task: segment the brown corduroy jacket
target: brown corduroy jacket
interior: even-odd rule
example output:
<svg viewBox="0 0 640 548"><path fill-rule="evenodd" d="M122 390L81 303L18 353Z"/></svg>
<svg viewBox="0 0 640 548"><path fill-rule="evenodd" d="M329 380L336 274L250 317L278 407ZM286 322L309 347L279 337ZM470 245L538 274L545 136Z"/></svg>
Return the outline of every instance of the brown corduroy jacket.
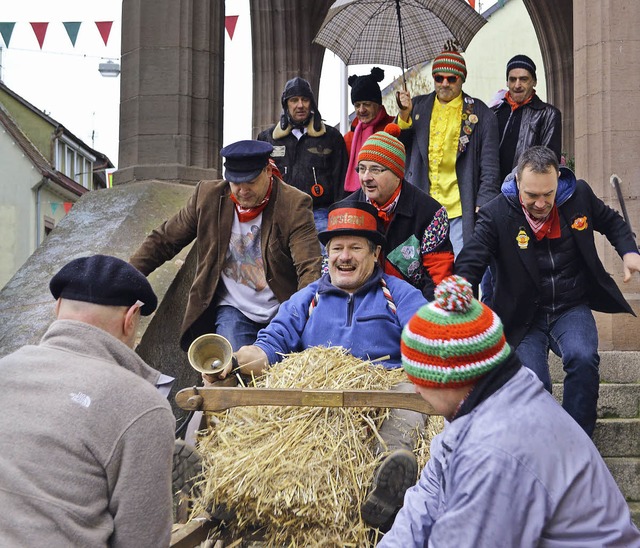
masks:
<svg viewBox="0 0 640 548"><path fill-rule="evenodd" d="M172 257L196 238L198 262L193 283L190 290L181 332L180 345L186 350L194 338L207 331L200 323L206 319L206 313L213 303L222 268L229 244L234 217L234 205L230 198L230 188L227 180L200 181L185 206L175 215L157 228L147 237L130 259L130 263L146 276ZM294 293L320 277L321 269L321 253L313 218L311 197L275 177L270 200L263 212L261 232L261 248L267 283L279 301L284 302Z"/></svg>

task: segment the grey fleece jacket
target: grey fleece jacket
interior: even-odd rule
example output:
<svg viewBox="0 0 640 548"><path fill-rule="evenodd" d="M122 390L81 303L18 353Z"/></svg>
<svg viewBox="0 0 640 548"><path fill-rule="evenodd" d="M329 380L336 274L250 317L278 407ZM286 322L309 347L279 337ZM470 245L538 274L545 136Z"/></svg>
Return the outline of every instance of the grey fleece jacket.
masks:
<svg viewBox="0 0 640 548"><path fill-rule="evenodd" d="M169 545L171 523L171 473L175 421L168 403L153 386L160 375L124 344L99 328L78 321L61 320L53 322L38 346L26 346L0 360L0 378L3 384L0 405L0 546L97 547L160 547Z"/></svg>

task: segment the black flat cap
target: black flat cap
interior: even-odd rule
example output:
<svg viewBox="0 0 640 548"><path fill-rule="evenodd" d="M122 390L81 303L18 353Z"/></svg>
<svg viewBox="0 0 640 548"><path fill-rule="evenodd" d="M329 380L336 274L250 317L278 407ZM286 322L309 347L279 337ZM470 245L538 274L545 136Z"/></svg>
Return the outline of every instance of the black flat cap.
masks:
<svg viewBox="0 0 640 548"><path fill-rule="evenodd" d="M225 179L233 183L243 183L252 181L257 178L260 173L269 162L269 158L273 150L273 146L266 142L254 140L243 140L231 144L221 149L221 156L225 158Z"/></svg>
<svg viewBox="0 0 640 548"><path fill-rule="evenodd" d="M60 269L58 273L54 275L49 284L50 291L55 299L61 298L109 306L131 306L139 301L143 303L141 307L141 314L145 316L150 314L157 308L157 298L145 276L130 264L116 257L103 255L94 255L73 260Z"/></svg>

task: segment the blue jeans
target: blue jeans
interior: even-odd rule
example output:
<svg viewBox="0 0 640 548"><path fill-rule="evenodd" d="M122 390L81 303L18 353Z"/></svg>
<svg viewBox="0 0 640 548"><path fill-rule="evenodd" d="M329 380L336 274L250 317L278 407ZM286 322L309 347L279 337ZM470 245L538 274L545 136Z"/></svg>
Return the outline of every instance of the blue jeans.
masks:
<svg viewBox="0 0 640 548"><path fill-rule="evenodd" d="M216 334L223 336L229 341L234 352L243 346L253 344L256 340L258 331L267 325L253 321L245 316L241 311L231 306L225 305L221 305L216 308L214 325Z"/></svg>
<svg viewBox="0 0 640 548"><path fill-rule="evenodd" d="M548 352L550 348L562 358L565 375L564 382L563 407L585 431L590 437L593 433L597 416L597 404L599 388L599 356L597 351L598 341L597 327L591 310L584 304L569 309L557 315L538 312L528 332L515 350L523 364L535 372L549 392L552 390L548 364Z"/></svg>
<svg viewBox="0 0 640 548"><path fill-rule="evenodd" d="M461 250L463 246L463 228L462 217L457 217L449 220L449 236L453 249L454 257L457 257Z"/></svg>

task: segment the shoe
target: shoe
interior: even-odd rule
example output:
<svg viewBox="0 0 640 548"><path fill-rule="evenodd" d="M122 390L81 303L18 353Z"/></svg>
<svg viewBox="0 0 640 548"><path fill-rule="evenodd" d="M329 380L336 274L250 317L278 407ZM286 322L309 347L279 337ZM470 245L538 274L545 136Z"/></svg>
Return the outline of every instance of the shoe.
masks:
<svg viewBox="0 0 640 548"><path fill-rule="evenodd" d="M361 506L361 515L364 522L372 526L380 528L386 524L402 506L406 490L417 482L418 465L415 456L410 450L400 449L391 452L383 461L376 471L372 484L372 488Z"/></svg>

